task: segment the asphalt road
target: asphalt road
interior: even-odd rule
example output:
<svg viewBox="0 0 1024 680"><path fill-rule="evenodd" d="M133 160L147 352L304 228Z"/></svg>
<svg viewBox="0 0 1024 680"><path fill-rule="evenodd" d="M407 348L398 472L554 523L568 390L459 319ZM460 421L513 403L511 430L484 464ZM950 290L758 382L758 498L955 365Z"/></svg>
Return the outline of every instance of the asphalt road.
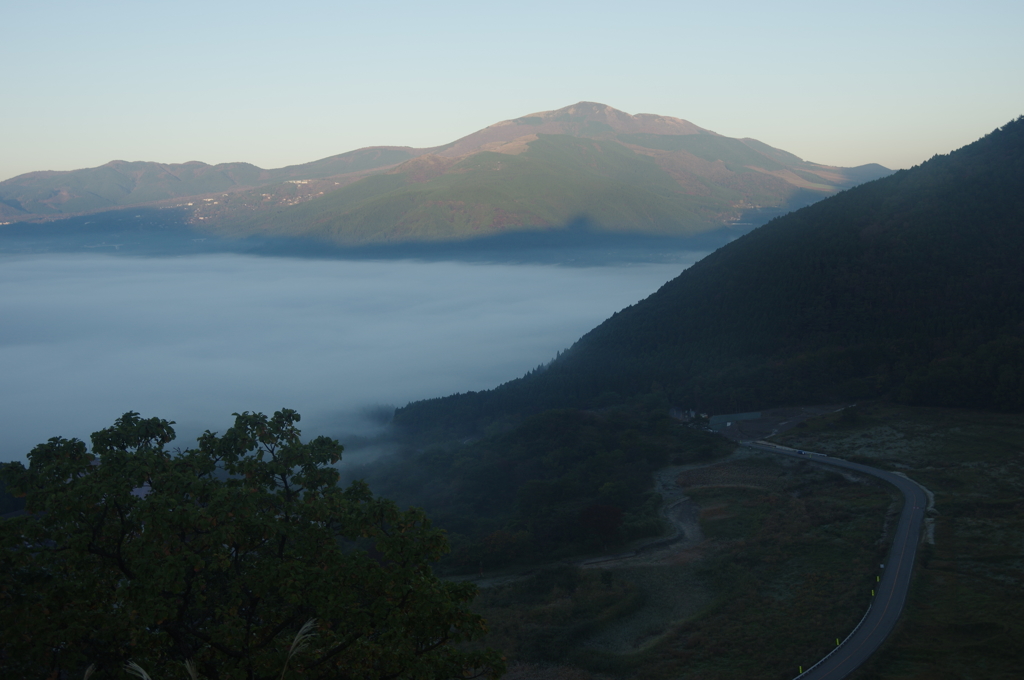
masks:
<svg viewBox="0 0 1024 680"><path fill-rule="evenodd" d="M800 455L796 450L744 441L747 447L848 469L875 476L897 487L905 498L894 541L869 610L857 628L830 654L797 676L802 680L840 680L848 675L864 662L877 650L894 628L905 604L927 504L927 497L920 486L906 477L868 466L810 452Z"/></svg>

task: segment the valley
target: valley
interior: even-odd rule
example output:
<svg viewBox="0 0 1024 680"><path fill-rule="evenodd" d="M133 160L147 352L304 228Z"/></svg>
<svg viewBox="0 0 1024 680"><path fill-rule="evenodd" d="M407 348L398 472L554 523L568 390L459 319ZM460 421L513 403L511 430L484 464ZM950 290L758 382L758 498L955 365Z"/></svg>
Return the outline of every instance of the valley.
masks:
<svg viewBox="0 0 1024 680"><path fill-rule="evenodd" d="M516 579L484 579L477 607L492 624L491 642L512 651L510 677L523 680L584 680L617 677L793 678L835 648L835 637L846 638L867 608L876 575L889 577L894 565L886 554L897 530L902 499L893 487L857 473L837 474L811 457L786 457L741 447L718 460L663 470L675 487L657 486L669 502L683 493L699 510L700 533L660 549L539 567ZM1024 427L1022 417L871 402L818 417L771 439L794 449L819 450L918 479L934 493L935 505L923 527L906 535L921 547L913 570L905 564L902 581L913 579L904 614L884 647L849 677L860 679L917 677L949 668L968 673L967 665L983 664L987 677L1012 678L1020 658L1011 641L1024 604L1005 590L1020 577L1019 508ZM729 568L735 580L723 580L718 570ZM787 664L780 647L799 661ZM968 480L959 471L976 470Z"/></svg>
<svg viewBox="0 0 1024 680"><path fill-rule="evenodd" d="M646 677L777 678L795 677L801 664L806 668L835 648L834 636L846 637L866 610L879 555L885 553L894 529L892 513L899 497L867 477L846 478L805 461L792 461L742 448L714 463L672 468L674 485L685 494L699 516L700 533L659 549L544 568L521 580L509 581L483 589L476 606L492 625L491 642L513 653L509 677L526 680L564 678Z"/></svg>
<svg viewBox="0 0 1024 680"><path fill-rule="evenodd" d="M834 3L417 3L8 3L0 49L5 78L0 119L0 680L1019 680L1024 670L1024 95L1024 2L842 4Z"/></svg>
<svg viewBox="0 0 1024 680"><path fill-rule="evenodd" d="M481 588L473 609L491 623L489 635L464 649L501 648L512 664L509 677L525 680L694 677L786 679L812 667L858 626L876 590L883 600L849 642L806 676L911 677L982 657L989 677L1008 677L1020 659L1006 651L1021 604L1001 591L1019 584L1020 417L1022 392L1020 204L1003 198L1019 179L1020 119L947 156L758 224L803 192L836 189L803 174L773 199L753 198L750 167L725 208L668 171L672 154L689 154L734 172L756 152L781 164L792 159L747 140L729 140L665 119L652 120L588 106L498 126L439 150L383 167L394 155L366 155L347 180L280 175L278 190L235 188L195 200L4 225L0 240L10 272L53 267L27 287L13 278L5 304L16 314L39 314L29 292L70 284L80 297L90 276L100 274L102 306L67 308L74 296L53 298L77 335L36 323L18 324L6 337L7 375L26 384L6 413L32 404L32 367L47 364L24 356L48 345L23 338L99 337L128 272L140 296L153 271L163 276L135 311L203 326L175 349L154 329L124 335L143 342L179 351L193 369L207 360L214 398L223 401L235 379L221 367L260 368L265 393L279 394L298 368L313 426L351 441L343 476L405 506L421 507L446 533L451 550L433 566L450 584L473 578ZM513 367L497 378L479 371L513 348L545 327L544 304L556 318L597 299L608 304L589 324L606 319L565 351L551 346L527 374ZM459 308L488 319L497 336L450 335L438 345L455 353L447 371L417 352L444 315ZM923 504L916 487L888 474L903 473L935 494L919 560L887 557L890 544L908 556L920 533L896 491L857 465L875 467ZM369 346L381 346L393 379L357 372L339 383L361 400L327 411L344 398L322 367L327 356L367 357ZM383 336L354 334L352 350L324 350L361 325L358 310L375 308L389 320L415 309L429 317L406 331L385 320ZM851 460L839 473L817 458L742 446L755 433L775 444ZM410 385L416 373L393 359L401 353L432 377L418 395L387 397L381 385ZM284 328L328 328L322 341L268 333L259 321L272 306ZM424 285L438 271L488 272L477 284ZM215 327L196 314L203 308L244 334L197 345ZM254 363L239 353L254 337L273 346ZM520 189L538 197L526 219L515 210ZM183 433L199 432L207 405L184 419ZM621 124L614 134L592 124L595 115ZM733 422L705 421L699 413L734 413ZM582 166L582 194L564 191ZM635 303L609 296L625 282ZM202 284L219 269L237 281ZM309 290L322 290L321 310L310 307ZM547 299L560 288L577 290L559 303ZM227 299L205 300L209 290L234 291ZM285 210L288 228L264 219ZM520 140L522 125L548 130ZM231 177L263 177L255 171L233 168ZM482 283L494 274L505 282L499 291ZM447 390L468 391L387 406ZM479 368L450 373L476 355ZM817 179L839 182L840 175L823 169ZM491 203L470 205L468 197L486 194ZM554 213L545 196L566 197ZM588 325L562 336L562 349ZM398 355L397 337L414 338ZM621 193L636 178L640 194ZM375 304L370 287L387 291ZM317 357L312 371L298 357ZM168 379L152 382L166 396Z"/></svg>

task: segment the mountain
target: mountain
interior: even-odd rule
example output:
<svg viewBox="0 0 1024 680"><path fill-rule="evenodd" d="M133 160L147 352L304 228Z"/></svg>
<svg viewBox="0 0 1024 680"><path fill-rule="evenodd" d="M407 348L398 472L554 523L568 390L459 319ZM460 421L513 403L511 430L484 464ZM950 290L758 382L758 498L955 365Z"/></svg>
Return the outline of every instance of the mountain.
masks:
<svg viewBox="0 0 1024 680"><path fill-rule="evenodd" d="M221 192L231 192L285 182L290 179L357 178L364 172L394 165L417 155L415 150L392 147L371 147L319 160L311 163L267 171L247 163L227 163L213 166L196 161L179 164L168 164L114 160L100 167L63 172L48 171L27 173L0 183L0 217L49 217L102 211L117 207L156 204L168 200L193 198Z"/></svg>
<svg viewBox="0 0 1024 680"><path fill-rule="evenodd" d="M303 237L343 244L456 239L516 230L559 227L582 220L602 230L691 236L736 220L748 209L796 207L889 172L880 165L840 168L811 163L755 140L727 138L680 119L649 114L631 115L601 104L582 102L572 106L504 121L436 148L371 147L305 164L268 171L243 162L212 166L196 162L175 165L114 161L102 167L68 172L36 172L0 182L0 214L6 221L48 218L133 206L182 207L192 228L228 237L266 236Z"/></svg>
<svg viewBox="0 0 1024 680"><path fill-rule="evenodd" d="M768 223L702 259L648 298L615 314L547 365L495 389L410 404L396 413L395 423L414 432L471 430L498 420L558 407L596 407L641 397L714 412L752 410L774 406L882 396L919 404L1024 410L1024 116L957 151L857 187Z"/></svg>

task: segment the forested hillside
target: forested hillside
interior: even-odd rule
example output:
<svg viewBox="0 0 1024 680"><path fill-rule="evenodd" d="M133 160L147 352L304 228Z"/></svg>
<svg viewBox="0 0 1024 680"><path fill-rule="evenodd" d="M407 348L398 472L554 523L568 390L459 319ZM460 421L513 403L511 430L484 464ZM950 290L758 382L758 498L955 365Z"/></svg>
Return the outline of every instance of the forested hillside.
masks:
<svg viewBox="0 0 1024 680"><path fill-rule="evenodd" d="M1024 409L1024 118L1019 118L968 146L905 171L860 186L773 221L703 259L647 299L612 316L544 368L492 390L413 403L397 411L395 422L408 431L467 432L499 419L553 408L601 406L652 393L680 406L722 412L790 404L884 396L911 403L1001 409Z"/></svg>
<svg viewBox="0 0 1024 680"><path fill-rule="evenodd" d="M404 504L423 508L437 525L448 530L454 552L444 559L444 568L465 571L561 557L618 546L626 542L663 533L665 528L660 513L662 497L650 492L652 473L668 464L707 462L732 452L728 441L672 420L664 409L633 408L610 409L600 414L575 410L556 410L534 416L512 430L467 443L429 448L425 451L408 450L355 471L352 477L364 479L376 492Z"/></svg>

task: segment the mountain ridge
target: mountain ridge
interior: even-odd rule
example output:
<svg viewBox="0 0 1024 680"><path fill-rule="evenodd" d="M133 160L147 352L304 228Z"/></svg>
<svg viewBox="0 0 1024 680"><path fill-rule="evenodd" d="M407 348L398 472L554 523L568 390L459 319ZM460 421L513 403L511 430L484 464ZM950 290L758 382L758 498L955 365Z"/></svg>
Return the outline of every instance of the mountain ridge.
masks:
<svg viewBox="0 0 1024 680"><path fill-rule="evenodd" d="M632 115L592 101L502 121L441 146L426 148L371 146L307 163L268 170L243 162L210 165L197 161L179 164L113 161L97 168L27 173L0 183L0 218L36 221L137 206L180 207L187 210L193 228L219 236L237 237L255 234L306 238L347 245L402 240L457 239L523 229L557 228L582 218L603 230L688 235L714 229L738 217L743 210L760 207L784 208L805 204L868 179L889 173L880 165L841 168L811 163L756 140L728 138L681 119L653 114Z"/></svg>

